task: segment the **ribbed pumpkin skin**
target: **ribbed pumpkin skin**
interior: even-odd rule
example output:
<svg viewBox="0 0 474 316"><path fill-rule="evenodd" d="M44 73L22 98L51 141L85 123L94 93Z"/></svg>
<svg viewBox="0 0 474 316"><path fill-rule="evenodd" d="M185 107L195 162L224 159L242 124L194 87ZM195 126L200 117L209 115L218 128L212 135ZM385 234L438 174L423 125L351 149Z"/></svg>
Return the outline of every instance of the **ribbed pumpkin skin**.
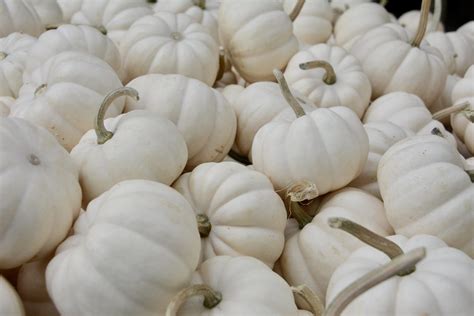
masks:
<svg viewBox="0 0 474 316"><path fill-rule="evenodd" d="M11 285L0 275L0 314L7 316L24 316L25 312L20 298Z"/></svg>
<svg viewBox="0 0 474 316"><path fill-rule="evenodd" d="M467 101L470 104L469 109L474 112L474 66L470 66L463 79L457 82L454 87L452 93L452 104L460 104ZM467 118L464 113L459 113L451 116L451 124L454 131L461 141L463 141L470 153L474 155L474 123Z"/></svg>

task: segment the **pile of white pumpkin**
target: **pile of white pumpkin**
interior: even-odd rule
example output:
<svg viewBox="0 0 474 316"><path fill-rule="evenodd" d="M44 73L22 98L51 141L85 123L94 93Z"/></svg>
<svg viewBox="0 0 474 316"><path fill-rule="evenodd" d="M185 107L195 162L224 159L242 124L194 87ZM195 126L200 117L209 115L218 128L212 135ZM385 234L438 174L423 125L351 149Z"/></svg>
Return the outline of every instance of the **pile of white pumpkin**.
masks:
<svg viewBox="0 0 474 316"><path fill-rule="evenodd" d="M159 0L156 4L146 0L0 0L0 316L159 315L472 315L474 303L474 20L455 31L445 33L440 20L442 0L423 0L420 10L406 13L397 20L382 4L361 0Z"/></svg>

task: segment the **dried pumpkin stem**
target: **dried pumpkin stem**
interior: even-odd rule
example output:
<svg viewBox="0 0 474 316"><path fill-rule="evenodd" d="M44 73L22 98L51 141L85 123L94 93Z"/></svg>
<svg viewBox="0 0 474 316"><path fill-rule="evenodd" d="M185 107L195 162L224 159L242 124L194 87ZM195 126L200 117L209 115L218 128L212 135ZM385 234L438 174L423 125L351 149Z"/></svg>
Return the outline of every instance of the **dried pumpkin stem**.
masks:
<svg viewBox="0 0 474 316"><path fill-rule="evenodd" d="M330 227L340 229L352 235L367 244L383 252L392 259L399 256L403 254L403 250L395 243L386 238L383 237L352 221L344 218L338 217L333 217L328 219L328 223ZM401 276L409 274L415 271L410 269L409 271L400 271L399 274Z"/></svg>
<svg viewBox="0 0 474 316"><path fill-rule="evenodd" d="M301 206L299 203L300 202L290 201L289 208L290 213L293 218L298 222L300 230L304 228L307 224L311 223L313 219Z"/></svg>
<svg viewBox="0 0 474 316"><path fill-rule="evenodd" d="M420 19L416 35L411 45L418 48L425 34L428 22L430 12L431 0L423 0L421 8Z"/></svg>
<svg viewBox="0 0 474 316"><path fill-rule="evenodd" d="M434 3L434 7L433 18L429 32L433 32L437 30L441 17L442 12L442 8L443 4L442 5L442 0L435 0Z"/></svg>
<svg viewBox="0 0 474 316"><path fill-rule="evenodd" d="M432 129L430 133L433 135L445 138L443 134L439 128L436 127Z"/></svg>
<svg viewBox="0 0 474 316"><path fill-rule="evenodd" d="M176 294L168 305L166 312L166 316L175 316L183 303L188 299L195 296L204 296L204 300L203 304L206 308L210 309L218 305L222 300L222 296L220 292L213 290L210 286L203 284L196 284L198 285L193 285L180 291L178 294Z"/></svg>
<svg viewBox="0 0 474 316"><path fill-rule="evenodd" d="M306 0L297 0L297 2L295 6L289 15L290 20L293 21L297 18L301 11L304 5L305 1Z"/></svg>
<svg viewBox="0 0 474 316"><path fill-rule="evenodd" d="M467 109L470 105L471 104L467 101L462 103L451 106L445 109L439 111L433 114L432 117L435 120L440 120L451 115L451 114L459 112Z"/></svg>
<svg viewBox="0 0 474 316"><path fill-rule="evenodd" d="M128 96L132 97L136 100L140 99L139 98L138 93L135 89L128 87L122 87L111 92L105 97L100 107L97 115L94 121L94 126L97 137L97 144L103 144L107 141L113 137L113 133L109 131L105 128L104 121L106 112L112 102L119 97L124 96Z"/></svg>
<svg viewBox="0 0 474 316"><path fill-rule="evenodd" d="M198 230L201 238L203 238L208 237L212 228L212 224L211 224L207 215L203 214L198 214L196 217L197 222L198 226Z"/></svg>
<svg viewBox="0 0 474 316"><path fill-rule="evenodd" d="M315 316L319 316L323 315L324 311L324 306L320 300L314 292L307 286L303 284L296 287L291 287L292 291L295 295L295 296L299 297L304 300L306 304L310 307L311 311L311 313Z"/></svg>
<svg viewBox="0 0 474 316"><path fill-rule="evenodd" d="M371 288L388 279L408 269L414 268L416 264L426 256L426 250L423 246L422 248L417 248L395 258L388 263L368 273L357 280L350 285L337 295L327 308L323 316L339 316L347 306L357 297Z"/></svg>
<svg viewBox="0 0 474 316"><path fill-rule="evenodd" d="M299 65L300 69L305 70L307 70L317 68L323 68L325 71L325 75L323 76L323 80L326 84L331 85L335 83L337 78L336 79L336 74L333 67L332 68L331 64L325 61L321 60L316 60L314 61L306 62Z"/></svg>
<svg viewBox="0 0 474 316"><path fill-rule="evenodd" d="M287 82L282 73L279 69L275 69L274 68L273 73L280 87L282 93L284 97L287 102L291 107L295 113L297 117L301 117L305 115L305 113L302 107L296 99L292 94L290 90Z"/></svg>

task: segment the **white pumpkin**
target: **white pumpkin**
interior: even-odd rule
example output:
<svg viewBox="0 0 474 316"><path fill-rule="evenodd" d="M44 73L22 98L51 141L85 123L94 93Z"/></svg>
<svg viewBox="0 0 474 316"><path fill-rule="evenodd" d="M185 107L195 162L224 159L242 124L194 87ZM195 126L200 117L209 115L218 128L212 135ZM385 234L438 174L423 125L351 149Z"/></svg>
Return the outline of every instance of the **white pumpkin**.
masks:
<svg viewBox="0 0 474 316"><path fill-rule="evenodd" d="M310 1L306 1L300 13L294 21L293 24L293 30L296 37L300 43L300 45L313 45L326 42L332 33L332 25L333 13L327 0L312 0ZM283 0L283 8L289 15L296 5L298 0Z"/></svg>
<svg viewBox="0 0 474 316"><path fill-rule="evenodd" d="M384 153L393 145L399 141L413 134L412 132L402 128L388 121L382 121L378 122L371 122L364 125L369 141L369 152L367 161L361 174L349 184L351 187L355 187L363 190L381 199L377 178L377 170L379 162Z"/></svg>
<svg viewBox="0 0 474 316"><path fill-rule="evenodd" d="M474 82L474 65L471 65L467 71L464 78L457 82L452 91L452 104L454 105L469 102L468 108L451 116L451 124L455 133L463 143L464 142L470 153L474 155Z"/></svg>
<svg viewBox="0 0 474 316"><path fill-rule="evenodd" d="M78 180L78 169L67 153L45 129L38 127L23 120L14 118L0 118L0 170L2 170L0 185L1 198L0 209L0 269L7 269L16 267L36 257L42 257L53 251L60 242L64 239L80 209L81 191Z"/></svg>
<svg viewBox="0 0 474 316"><path fill-rule="evenodd" d="M215 81L218 69L219 53L218 44L210 35L205 27L195 22L192 18L185 14L176 14L165 12L160 12L153 15L143 17L135 22L126 33L121 42L120 48L126 74L126 82L144 74L155 73L168 74L172 73L179 74L200 80L211 86Z"/></svg>
<svg viewBox="0 0 474 316"><path fill-rule="evenodd" d="M464 160L457 151L448 141L441 137L430 135L410 137L397 143L388 150L379 162L378 171L378 178L380 190L384 202L388 220L394 229L396 233L409 237L419 234L428 234L436 236L444 240L448 245L461 249L473 258L474 254L474 237L471 232L474 224L474 186L464 168Z"/></svg>
<svg viewBox="0 0 474 316"><path fill-rule="evenodd" d="M213 315L217 316L232 315L247 315L251 316L264 315L278 315L293 316L300 315L295 304L292 291L286 282L277 274L261 262L255 258L243 256L239 257L219 256L206 260L194 274L192 283L196 286L182 291L179 296L174 298L173 304L168 307L167 315L171 316L200 315ZM190 298L190 297L204 294L207 299L204 303L201 297ZM194 289L199 286L203 290L198 294ZM212 305L204 306L212 300Z"/></svg>
<svg viewBox="0 0 474 316"><path fill-rule="evenodd" d="M222 94L198 80L179 75L171 75L150 74L136 78L126 86L136 89L141 97L138 101L130 99L126 100L125 112L142 109L151 111L171 120L178 128L185 140L188 148L188 161L186 165L186 170L191 170L202 162L221 161L227 155L234 141L236 130L236 118L232 108Z"/></svg>
<svg viewBox="0 0 474 316"><path fill-rule="evenodd" d="M33 71L40 67L50 58L60 53L68 51L76 51L91 54L105 61L119 74L121 70L121 58L118 49L111 40L96 29L92 27L83 25L73 25L67 24L61 26L56 29L48 31L41 35L36 43L31 47L26 64L26 68L24 72L24 79L27 83L31 78Z"/></svg>
<svg viewBox="0 0 474 316"><path fill-rule="evenodd" d="M13 287L0 275L0 315L11 316L24 316L25 314L24 308L21 300Z"/></svg>
<svg viewBox="0 0 474 316"><path fill-rule="evenodd" d="M427 235L418 235L408 239L399 235L388 237L388 239L396 243L405 253L423 246L426 250L426 257L416 265L415 271L403 276L394 276L368 290L352 301L340 315L344 316L367 315L452 315L467 316L472 314L474 292L472 284L472 277L474 273L473 260L460 251L449 247L442 241L435 237ZM333 274L328 289L326 301L329 303L344 289L360 278L390 262L390 258L382 252L371 247L362 247L354 252Z"/></svg>
<svg viewBox="0 0 474 316"><path fill-rule="evenodd" d="M418 28L421 12L418 10L413 10L404 13L398 18L398 22L408 33L410 39L414 38ZM432 13L430 13L428 19L427 33L431 30L442 32L444 31L444 26L440 21L436 22L438 23L436 29L434 29L434 25L435 21Z"/></svg>
<svg viewBox="0 0 474 316"><path fill-rule="evenodd" d="M240 94L245 89L243 86L236 84L231 84L221 88L217 88L217 90L221 92L221 94L225 97L229 104L233 104Z"/></svg>
<svg viewBox="0 0 474 316"><path fill-rule="evenodd" d="M25 0L31 4L37 13L42 23L46 27L51 26L55 26L60 25L63 21L63 16L60 5L58 4L57 0Z"/></svg>
<svg viewBox="0 0 474 316"><path fill-rule="evenodd" d="M461 33L462 34L468 38L473 46L474 48L474 21L469 21L458 28L457 32Z"/></svg>
<svg viewBox="0 0 474 316"><path fill-rule="evenodd" d="M201 236L201 260L203 261L215 256L223 255L236 256L250 256L255 257L271 267L281 254L284 244L284 232L287 216L284 204L280 198L273 190L273 186L267 177L256 171L250 170L244 166L233 162L223 162L219 163L204 163L195 168L192 173L183 174L172 186L185 197L192 206L198 221L198 225Z"/></svg>
<svg viewBox="0 0 474 316"><path fill-rule="evenodd" d="M90 25L95 27L103 32L118 46L123 38L126 32L135 21L144 16L153 14L153 11L149 6L147 0L83 0L79 11L75 12L71 17L71 24L75 24Z"/></svg>
<svg viewBox="0 0 474 316"><path fill-rule="evenodd" d="M453 105L452 100L452 92L456 84L461 78L456 75L448 75L443 91L441 95L429 109L432 114L434 114L442 110L450 107ZM448 127L450 126L450 116L448 115L447 117L437 119L444 125Z"/></svg>
<svg viewBox="0 0 474 316"><path fill-rule="evenodd" d="M363 3L352 7L343 13L338 19L334 27L334 34L337 45L342 47L347 50L350 50L354 43L361 37L369 31L377 27L390 22L390 15L384 7L376 3L372 3Z"/></svg>
<svg viewBox="0 0 474 316"><path fill-rule="evenodd" d="M64 22L69 23L70 23L71 19L71 18L74 14L80 10L83 0L56 0L61 9L63 16Z"/></svg>
<svg viewBox="0 0 474 316"><path fill-rule="evenodd" d="M48 129L57 139L62 146L70 150L77 144L84 133L93 127L93 120L103 99L107 93L121 87L122 85L114 70L104 61L90 54L69 51L61 53L50 58L39 68L32 73L30 82L24 84L20 90L19 97L13 106L11 115L23 118ZM123 99L115 101L108 112L108 116L115 116L121 113L124 103Z"/></svg>
<svg viewBox="0 0 474 316"><path fill-rule="evenodd" d="M178 192L163 184L146 180L129 180L121 182L89 204L86 212L79 217L74 226L74 233L60 245L55 256L47 266L46 275L47 290L61 315L163 315L168 303L177 292L188 285L197 266L200 252L199 236L194 214L189 204Z"/></svg>
<svg viewBox="0 0 474 316"><path fill-rule="evenodd" d="M19 89L23 83L23 73L26 62L29 57L29 52L32 45L36 42L36 38L26 34L15 32L3 38L0 38L0 96L6 96L17 97Z"/></svg>
<svg viewBox="0 0 474 316"><path fill-rule="evenodd" d="M178 178L185 166L188 156L185 140L174 124L169 120L157 114L142 110L134 111L104 121L104 116L109 105L118 97L123 95L138 99L138 92L130 88L121 88L110 93L104 100L100 108L94 124L95 128L86 132L79 142L71 151L71 157L79 168L79 177L83 193L83 204L85 205L121 181L135 179L143 179L156 181L169 185Z"/></svg>
<svg viewBox="0 0 474 316"><path fill-rule="evenodd" d="M328 218L336 216L347 217L363 224L380 234L384 236L394 233L387 221L382 201L364 191L353 188L346 188L326 196L320 205L314 218L297 233L290 237L286 242L284 251L279 261L283 276L291 285L306 284L324 302L327 287L331 276L335 269L356 249L362 246L361 242L346 233L332 229L327 223Z"/></svg>
<svg viewBox="0 0 474 316"><path fill-rule="evenodd" d="M371 2L371 0L330 0L330 5L332 9L334 12L334 22L336 22L340 15L351 8L360 4Z"/></svg>
<svg viewBox="0 0 474 316"><path fill-rule="evenodd" d="M371 85L369 79L364 73L360 64L356 58L349 54L342 48L325 44L318 44L297 53L291 58L285 71L285 75L291 87L305 96L317 106L326 108L337 106L345 106L351 109L361 118L369 104L371 96Z"/></svg>
<svg viewBox="0 0 474 316"><path fill-rule="evenodd" d="M228 56L240 75L248 82L265 81L274 81L273 69L283 69L291 57L298 51L298 41L293 32L292 22L296 17L301 9L302 0L298 1L297 9L292 10L291 17L283 10L282 2L271 0L261 0L257 1L249 0L238 1L230 0L224 0L220 6L218 18L220 38Z"/></svg>
<svg viewBox="0 0 474 316"><path fill-rule="evenodd" d="M21 266L18 275L17 285L18 293L23 302L26 313L27 316L59 316L59 313L50 298L46 288L45 271L50 258L46 258L41 260L28 263Z"/></svg>
<svg viewBox="0 0 474 316"><path fill-rule="evenodd" d="M5 117L9 116L11 107L15 101L15 99L11 97L5 96L0 96L0 117Z"/></svg>
<svg viewBox="0 0 474 316"><path fill-rule="evenodd" d="M472 54L473 46L463 34L456 32L450 32L446 33L442 32L432 32L426 35L425 40L432 46L437 48L441 53L445 62L448 67L448 72L451 74L456 74L463 77L469 67L474 64L474 54Z"/></svg>
<svg viewBox="0 0 474 316"><path fill-rule="evenodd" d="M0 0L0 38L5 37L12 33L17 32L25 33L34 36L38 36L45 31L44 27L39 16L34 8L28 0Z"/></svg>

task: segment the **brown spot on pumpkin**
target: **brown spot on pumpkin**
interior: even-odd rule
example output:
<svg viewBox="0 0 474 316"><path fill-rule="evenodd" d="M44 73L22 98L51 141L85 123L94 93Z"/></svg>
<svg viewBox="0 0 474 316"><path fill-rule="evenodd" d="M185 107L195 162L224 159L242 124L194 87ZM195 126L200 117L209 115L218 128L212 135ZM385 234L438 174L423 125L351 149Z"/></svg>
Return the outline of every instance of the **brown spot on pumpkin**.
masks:
<svg viewBox="0 0 474 316"><path fill-rule="evenodd" d="M35 165L35 166L40 164L41 162L39 158L34 154L31 154L27 157L29 162L33 165Z"/></svg>

